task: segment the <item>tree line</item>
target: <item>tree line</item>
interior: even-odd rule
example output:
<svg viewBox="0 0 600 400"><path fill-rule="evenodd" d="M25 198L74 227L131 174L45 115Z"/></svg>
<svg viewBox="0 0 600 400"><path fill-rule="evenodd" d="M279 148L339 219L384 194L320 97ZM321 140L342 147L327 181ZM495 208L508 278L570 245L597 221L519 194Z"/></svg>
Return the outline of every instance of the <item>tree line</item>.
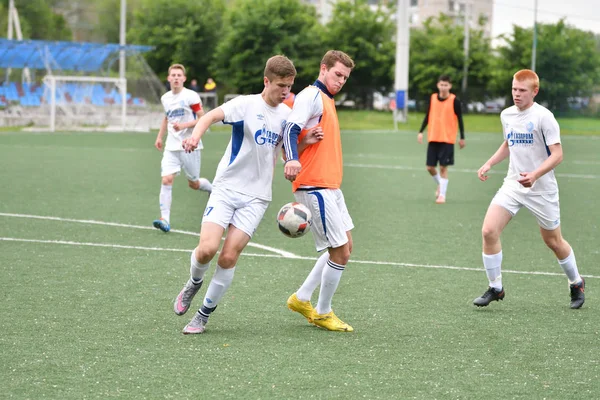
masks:
<svg viewBox="0 0 600 400"><path fill-rule="evenodd" d="M146 54L146 61L161 78L165 78L168 66L175 62L184 64L188 70L188 79L196 78L201 82L210 76L216 79L221 90L231 93L250 93L262 90L262 73L266 59L275 54L284 54L293 60L298 70L295 91L311 83L316 76L320 59L326 50L337 47L355 58L356 66L343 92L360 107L369 108L372 104L373 91L387 93L393 91L395 58L395 13L393 0L373 10L365 0L335 3L332 19L325 25L320 24L315 8L298 0L127 0L127 43L155 46L155 50ZM531 66L533 29L514 26L512 32L499 38L501 44L492 49L491 39L483 34L484 19L470 30L468 62L467 92L460 91L465 60L463 47L464 29L451 18L441 15L425 22L423 28L410 30L409 97L418 100L425 99L434 90L438 75L448 74L453 78L455 92L466 101L472 102L510 96L510 82L514 71ZM586 99L599 91L600 73L600 36L575 28L562 20L555 24L537 24L536 72L540 75L542 89L537 99L558 112L567 111L573 99ZM51 10L61 5L61 0L16 0L25 36L33 39L68 40L71 33L62 16ZM68 4L83 4L93 20L88 25L98 39L118 44L119 0L87 0ZM0 5L0 30L6 31L6 12L8 0L1 0Z"/></svg>

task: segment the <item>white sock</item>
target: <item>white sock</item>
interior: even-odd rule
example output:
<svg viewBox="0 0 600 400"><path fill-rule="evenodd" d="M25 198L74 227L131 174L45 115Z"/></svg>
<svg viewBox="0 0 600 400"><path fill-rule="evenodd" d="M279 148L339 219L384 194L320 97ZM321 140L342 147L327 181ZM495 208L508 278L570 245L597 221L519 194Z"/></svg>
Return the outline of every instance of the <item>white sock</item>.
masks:
<svg viewBox="0 0 600 400"><path fill-rule="evenodd" d="M165 219L168 223L170 220L170 211L172 200L172 185L161 185L161 188L159 198L160 206L161 218Z"/></svg>
<svg viewBox="0 0 600 400"><path fill-rule="evenodd" d="M439 186L440 182L440 177L439 173L437 174L432 176L433 179Z"/></svg>
<svg viewBox="0 0 600 400"><path fill-rule="evenodd" d="M199 186L198 190L202 191L211 192L212 192L212 185L210 181L208 179L204 178L199 178L198 183L199 181Z"/></svg>
<svg viewBox="0 0 600 400"><path fill-rule="evenodd" d="M493 288L498 290L502 289L502 278L501 274L502 254L501 250L498 254L488 255L482 253L483 262L489 282L489 286Z"/></svg>
<svg viewBox="0 0 600 400"><path fill-rule="evenodd" d="M235 267L228 269L224 269L217 264L215 273L212 278L207 290L203 303L204 307L209 308L215 308L231 284L235 273Z"/></svg>
<svg viewBox="0 0 600 400"><path fill-rule="evenodd" d="M337 288L343 272L345 268L345 265L340 265L328 260L322 274L321 284L318 302L316 308L316 312L321 315L329 313L331 310L331 306L332 298Z"/></svg>
<svg viewBox="0 0 600 400"><path fill-rule="evenodd" d="M203 279L205 274L210 266L210 260L207 264L202 264L197 261L195 254L195 248L191 255L191 260L190 274L192 282L196 284L200 283Z"/></svg>
<svg viewBox="0 0 600 400"><path fill-rule="evenodd" d="M315 264L313 268L306 279L302 285L298 290L296 294L299 300L304 301L310 301L313 293L317 286L321 283L323 268L326 264L329 259L329 252L325 251L318 259Z"/></svg>
<svg viewBox="0 0 600 400"><path fill-rule="evenodd" d="M444 178L440 178L440 196L446 196L446 194L448 183L448 179Z"/></svg>
<svg viewBox="0 0 600 400"><path fill-rule="evenodd" d="M570 284L581 282L581 278L578 272L575 255L572 249L568 257L562 260L558 260L559 264L567 276Z"/></svg>

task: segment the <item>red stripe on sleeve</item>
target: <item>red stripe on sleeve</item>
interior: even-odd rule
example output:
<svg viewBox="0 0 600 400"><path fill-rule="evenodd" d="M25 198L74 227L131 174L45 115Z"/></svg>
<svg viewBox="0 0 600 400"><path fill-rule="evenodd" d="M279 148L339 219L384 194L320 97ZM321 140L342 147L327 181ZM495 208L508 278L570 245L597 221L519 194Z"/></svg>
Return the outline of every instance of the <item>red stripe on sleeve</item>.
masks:
<svg viewBox="0 0 600 400"><path fill-rule="evenodd" d="M199 102L198 104L194 104L189 107L193 110L192 111L196 113L197 112L201 110L202 110L202 106Z"/></svg>

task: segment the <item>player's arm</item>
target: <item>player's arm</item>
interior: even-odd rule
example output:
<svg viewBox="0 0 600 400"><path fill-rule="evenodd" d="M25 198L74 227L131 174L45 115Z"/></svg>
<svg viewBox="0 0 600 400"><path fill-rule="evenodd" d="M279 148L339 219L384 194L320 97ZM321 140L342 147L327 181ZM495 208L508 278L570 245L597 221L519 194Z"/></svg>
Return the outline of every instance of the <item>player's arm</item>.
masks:
<svg viewBox="0 0 600 400"><path fill-rule="evenodd" d="M323 139L323 131L321 126L316 126L307 130L306 134L298 144L297 149L299 155L303 153L303 152L309 145L317 143ZM284 148L282 146L282 157L285 163L287 159L286 153Z"/></svg>
<svg viewBox="0 0 600 400"><path fill-rule="evenodd" d="M284 142L283 147L285 156L284 173L285 178L293 182L301 170L301 166L299 159L298 138L302 128L297 124L289 121L284 128Z"/></svg>
<svg viewBox="0 0 600 400"><path fill-rule="evenodd" d="M532 187L535 181L553 169L561 163L563 159L563 151L560 139L560 129L558 123L554 117L550 115L542 117L540 128L545 140L545 144L548 148L550 153L547 159L533 171L519 173L521 177L518 182L525 187Z"/></svg>
<svg viewBox="0 0 600 400"><path fill-rule="evenodd" d="M225 115L221 107L218 107L205 114L200 118L196 121L191 137L183 140L182 145L185 151L188 152L194 151L197 147L202 137L211 125L217 122L224 121Z"/></svg>
<svg viewBox="0 0 600 400"><path fill-rule="evenodd" d="M486 174L492 167L507 158L510 154L507 141L505 139L496 152L490 158L478 171L478 176L481 181L485 181L488 177Z"/></svg>
<svg viewBox="0 0 600 400"><path fill-rule="evenodd" d="M305 149L309 146L317 143L323 140L324 134L321 126L315 126L315 127L308 129L306 133L298 144L297 149L299 155L302 154Z"/></svg>
<svg viewBox="0 0 600 400"><path fill-rule="evenodd" d="M310 143L299 144L303 147L299 147L298 138L302 130L306 125L308 121L315 113L315 108L319 108L317 102L320 98L320 91L305 89L295 99L293 110L289 117L289 121L284 128L283 135L283 147L285 151L284 177L293 182L301 169L301 164L299 160L300 150L304 150ZM321 113L322 111L322 103L321 105Z"/></svg>
<svg viewBox="0 0 600 400"><path fill-rule="evenodd" d="M177 131L185 129L194 127L202 116L204 115L204 112L201 103L197 103L195 104L191 104L190 107L194 113L195 113L196 117L194 120L182 123L174 123L173 128Z"/></svg>
<svg viewBox="0 0 600 400"><path fill-rule="evenodd" d="M195 127L198 122L201 118L205 114L202 106L201 103L197 103L199 104L194 104L190 106L190 107L194 113L195 113L196 117L193 121L188 122L188 126L185 127L188 128Z"/></svg>
<svg viewBox="0 0 600 400"><path fill-rule="evenodd" d="M293 143L297 143L296 151L299 157L308 146L315 144L322 140L324 138L322 127L316 125L315 127L308 129L306 134L305 134L298 144L297 134ZM286 151L284 147L283 158L285 162L284 171L284 175L288 180L293 181L301 169L301 165L298 159L288 160ZM288 161L290 161L289 166Z"/></svg>
<svg viewBox="0 0 600 400"><path fill-rule="evenodd" d="M520 174L521 178L517 181L525 187L530 187L541 177L547 173L552 170L562 162L563 158L563 152L561 143L555 143L557 144L549 145L548 147L551 154L539 167L532 172L521 172Z"/></svg>
<svg viewBox="0 0 600 400"><path fill-rule="evenodd" d="M431 102L430 102L427 107L426 113L420 129L417 136L418 143L421 144L423 141L423 132L427 126L428 125L428 121L430 109Z"/></svg>
<svg viewBox="0 0 600 400"><path fill-rule="evenodd" d="M462 108L460 100L456 97L455 96L454 103L454 111L456 116L457 116L459 127L460 136L459 145L461 149L465 147L465 142L464 125L462 113Z"/></svg>
<svg viewBox="0 0 600 400"><path fill-rule="evenodd" d="M167 131L168 120L166 116L162 120L157 137L155 141L155 146L158 150L162 150L163 138L164 136Z"/></svg>
<svg viewBox="0 0 600 400"><path fill-rule="evenodd" d="M188 127L195 127L195 126L200 119L205 113L203 109L201 104L196 104L191 106L191 107L197 117L194 120L189 122L190 126Z"/></svg>

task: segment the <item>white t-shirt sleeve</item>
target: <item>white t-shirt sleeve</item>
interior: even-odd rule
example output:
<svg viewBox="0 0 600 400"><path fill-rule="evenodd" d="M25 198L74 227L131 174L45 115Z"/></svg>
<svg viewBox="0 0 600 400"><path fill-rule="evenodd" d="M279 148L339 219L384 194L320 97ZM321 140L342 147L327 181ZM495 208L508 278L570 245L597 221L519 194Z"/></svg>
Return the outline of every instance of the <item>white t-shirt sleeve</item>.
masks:
<svg viewBox="0 0 600 400"><path fill-rule="evenodd" d="M308 122L313 122L314 118L322 115L323 109L322 100L319 89L315 87L308 87L298 94L295 99L293 108L287 122L298 125L301 129L312 128L313 123Z"/></svg>
<svg viewBox="0 0 600 400"><path fill-rule="evenodd" d="M166 95L165 93L162 97L161 95L161 103L163 107L165 113L165 117L167 115L168 111L166 103Z"/></svg>
<svg viewBox="0 0 600 400"><path fill-rule="evenodd" d="M238 96L236 97L220 106L220 107L224 114L223 123L233 123L238 122L243 120L245 114L246 106L251 99L251 96Z"/></svg>
<svg viewBox="0 0 600 400"><path fill-rule="evenodd" d="M560 128L558 123L555 118L551 112L548 112L543 114L540 120L540 128L545 140L545 144L548 146L561 143L560 134Z"/></svg>
<svg viewBox="0 0 600 400"><path fill-rule="evenodd" d="M505 121L504 115L503 111L500 115L500 122L501 122L503 137L505 141L507 138L507 134L506 129L507 125Z"/></svg>
<svg viewBox="0 0 600 400"><path fill-rule="evenodd" d="M190 90L188 98L188 105L193 106L191 105L199 104L202 108L202 102L200 97L198 93Z"/></svg>

